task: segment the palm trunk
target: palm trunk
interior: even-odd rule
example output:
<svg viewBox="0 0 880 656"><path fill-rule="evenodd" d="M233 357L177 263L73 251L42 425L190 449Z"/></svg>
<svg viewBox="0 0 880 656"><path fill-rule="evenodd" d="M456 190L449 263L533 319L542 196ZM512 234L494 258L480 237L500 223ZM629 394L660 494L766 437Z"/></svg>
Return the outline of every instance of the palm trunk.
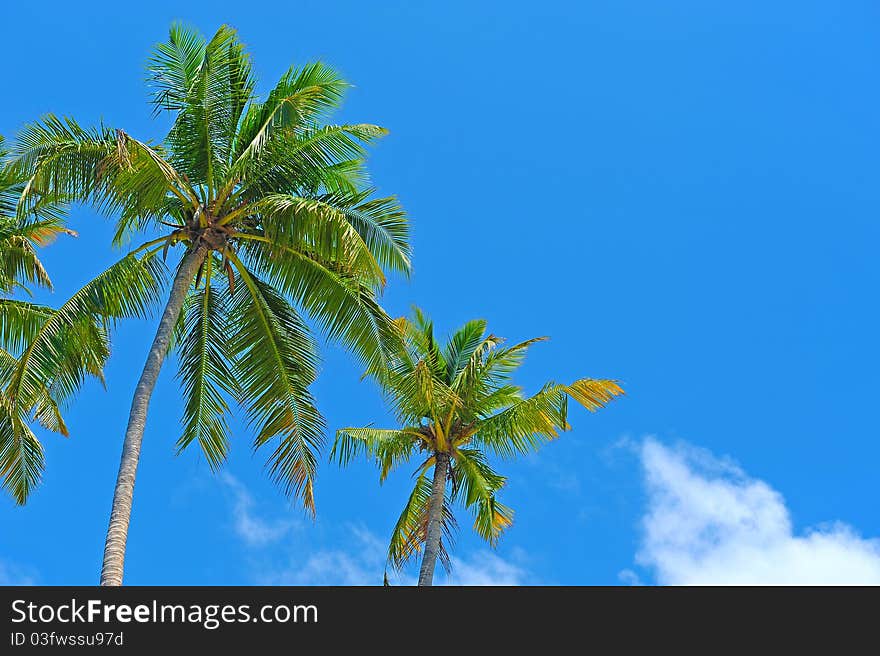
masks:
<svg viewBox="0 0 880 656"><path fill-rule="evenodd" d="M117 586L122 585L126 544L132 506L134 486L149 402L168 348L169 343L191 283L206 254L205 250L199 249L187 253L181 261L174 279L168 300L134 394L124 441L122 455L115 488L109 525L105 544L100 582L102 586Z"/></svg>
<svg viewBox="0 0 880 656"><path fill-rule="evenodd" d="M445 489L449 463L449 453L438 453L435 457L436 461L433 480L431 497L429 502L428 517L425 545L425 550L419 574L418 586L432 586L434 571L440 548L442 533L443 508L445 499Z"/></svg>

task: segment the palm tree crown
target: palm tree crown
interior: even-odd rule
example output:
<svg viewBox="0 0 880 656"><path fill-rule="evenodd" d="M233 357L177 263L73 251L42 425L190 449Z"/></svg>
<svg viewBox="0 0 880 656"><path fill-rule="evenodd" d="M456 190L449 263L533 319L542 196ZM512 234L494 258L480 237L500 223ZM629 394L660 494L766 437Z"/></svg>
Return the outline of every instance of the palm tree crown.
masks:
<svg viewBox="0 0 880 656"><path fill-rule="evenodd" d="M174 114L174 124L161 144L139 141L121 129L80 127L74 120L49 116L25 129L19 137L11 164L30 177L21 212L45 196L85 200L118 217L115 243L122 244L143 230L160 234L135 248L111 271L106 284L119 293L135 281L140 289L160 290L168 275L162 262L172 250L183 250L174 274L187 273L187 297L175 331L185 407L180 449L197 441L212 468L220 465L227 455L227 398L242 402L255 428L256 448L278 438L268 466L286 492L298 495L309 509L314 509L312 485L324 426L308 389L316 375L315 343L298 308L320 324L331 338L339 338L372 366L382 361L388 321L374 297L385 281L385 270L409 271L408 220L394 197L376 198L365 184L364 145L385 134L385 129L369 124L325 125L324 120L339 103L347 84L332 70L319 62L287 71L263 101L256 98L250 59L233 29L223 25L210 40L181 25L173 25L167 42L157 45L147 65L154 108ZM152 305L134 297L130 305L116 310L138 315Z"/></svg>
<svg viewBox="0 0 880 656"><path fill-rule="evenodd" d="M504 529L512 524L513 511L496 498L507 480L490 465L488 455L510 458L532 452L567 428L567 404L569 397L593 412L624 392L614 380L580 379L569 385L548 382L534 396L524 397L521 389L511 383L512 375L522 362L529 346L546 338L537 338L506 347L502 339L487 333L485 320L468 321L442 346L435 337L432 323L416 308L413 321L402 319L396 323L404 341L387 370L378 378L401 427L392 429L346 428L338 431L331 455L343 465L364 454L378 462L382 482L392 470L416 456L420 459L412 492L392 533L388 560L398 569L425 548L419 583L430 585L436 557L448 565L448 549L456 524L451 505L457 501L473 512L475 532L494 546ZM433 482L428 473L434 467Z"/></svg>

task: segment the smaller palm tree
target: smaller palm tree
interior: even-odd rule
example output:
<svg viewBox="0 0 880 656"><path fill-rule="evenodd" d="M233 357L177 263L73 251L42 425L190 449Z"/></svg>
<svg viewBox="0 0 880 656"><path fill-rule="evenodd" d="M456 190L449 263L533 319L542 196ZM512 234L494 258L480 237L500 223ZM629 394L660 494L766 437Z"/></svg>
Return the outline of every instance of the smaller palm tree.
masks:
<svg viewBox="0 0 880 656"><path fill-rule="evenodd" d="M474 513L474 530L494 547L503 531L512 524L513 510L498 501L497 495L507 481L489 464L489 454L507 459L532 452L568 428L567 405L569 397L594 412L624 392L615 380L581 379L569 385L548 382L536 395L525 398L521 389L510 382L531 344L547 339L542 337L505 347L502 339L486 332L486 321L472 320L456 331L443 347L435 339L433 325L417 307L412 321L401 319L397 321L403 344L386 371L374 371L402 428L346 428L339 430L330 456L344 466L362 454L378 462L382 482L393 469L419 455L421 462L415 474L415 486L391 535L388 560L398 570L423 550L418 585L431 586L437 558L450 569L448 549L457 524L451 506L458 502Z"/></svg>

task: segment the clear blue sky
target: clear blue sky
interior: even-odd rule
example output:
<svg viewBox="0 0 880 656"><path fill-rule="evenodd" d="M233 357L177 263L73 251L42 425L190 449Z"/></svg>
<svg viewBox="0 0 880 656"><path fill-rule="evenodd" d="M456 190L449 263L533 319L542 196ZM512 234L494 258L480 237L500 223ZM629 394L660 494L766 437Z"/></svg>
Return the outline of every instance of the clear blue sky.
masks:
<svg viewBox="0 0 880 656"><path fill-rule="evenodd" d="M168 123L150 119L142 63L174 18L210 31L228 21L251 47L263 92L289 65L319 58L339 68L354 85L340 118L381 123L392 132L375 150L370 165L381 192L398 193L414 221L415 273L410 281L393 280L384 299L389 312L403 314L413 302L426 308L444 331L473 317L486 317L493 332L518 340L547 333L552 341L534 348L519 382L530 391L549 378L614 377L623 381L630 396L598 415L572 411L574 430L533 458L505 466L511 480L504 499L517 510L516 522L492 561L463 521L457 548L463 572L490 571L529 583L617 584L623 569L650 583L656 574L636 564L647 500L638 450L619 446L653 434L666 445L680 439L732 459L783 494L796 532L830 521L843 521L865 536L880 536L877 506L880 289L878 198L880 166L880 7L875 2L622 0L574 2L282 2L264 4L191 2L14 4L5 8L5 102L0 105L0 132L11 138L22 123L50 111L93 123L99 120L146 138L161 138ZM227 477L213 476L196 450L174 457L180 408L173 364L164 371L152 404L137 485L126 580L135 584L245 584L261 582L354 582L383 573L371 554L388 535L407 494L408 471L402 470L380 489L374 468L323 466L317 485L318 520L311 523L266 480L245 428L237 423ZM44 482L24 509L0 497L0 580L74 585L95 583L131 393L154 328L153 322L131 322L116 331L105 391L90 383L68 413L72 438L45 437L47 468ZM88 209L77 209L70 219L81 238L61 240L43 253L56 284L55 305L121 254L110 248L111 225ZM330 427L388 421L377 392L343 351L327 347L316 395Z"/></svg>

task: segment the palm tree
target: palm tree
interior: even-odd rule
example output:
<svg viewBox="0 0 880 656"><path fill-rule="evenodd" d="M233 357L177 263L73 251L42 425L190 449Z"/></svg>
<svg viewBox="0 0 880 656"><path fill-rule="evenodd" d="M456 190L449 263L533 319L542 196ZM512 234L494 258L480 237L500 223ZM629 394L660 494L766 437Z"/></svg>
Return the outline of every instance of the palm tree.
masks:
<svg viewBox="0 0 880 656"><path fill-rule="evenodd" d="M174 24L167 42L156 45L147 65L155 112L169 111L175 121L162 143L141 142L120 129L80 127L75 121L50 116L26 128L19 139L13 163L30 174L29 187L42 194L89 201L104 212L118 216L115 243L124 244L136 233L149 232L151 238L128 254L127 264L140 271L139 286L151 290L163 286L162 261L178 251L166 304L133 397L106 540L101 578L102 585L120 585L137 467L150 397L169 346L176 345L184 406L180 451L196 441L211 467L218 468L227 457L229 400L242 404L255 431L254 448L275 443L266 466L282 489L314 513L313 484L325 426L308 388L316 376L316 346L302 313L358 354L368 367L382 367L393 331L375 296L385 283L385 270L409 271L408 218L393 197L376 198L366 184L365 145L386 133L381 127L367 124L326 125L327 116L337 107L348 84L321 62L288 70L263 101L256 98L250 59L234 30L223 25L209 41L194 30ZM147 308L137 299L121 307L133 315Z"/></svg>
<svg viewBox="0 0 880 656"><path fill-rule="evenodd" d="M569 385L547 382L536 395L524 399L521 389L510 382L529 346L547 338L536 338L511 346L503 346L503 340L486 332L486 321L472 320L457 330L443 347L435 339L433 324L416 308L413 321L398 320L403 345L379 380L401 427L392 429L346 428L339 430L330 456L344 466L363 453L378 463L382 482L393 469L417 456L421 461L415 475L415 486L392 533L388 555L390 563L398 569L424 549L418 581L419 586L431 586L437 557L449 568L448 547L457 524L451 507L458 501L474 513L474 530L494 548L503 530L512 524L513 510L498 501L497 494L507 479L494 471L488 460L488 454L509 458L529 453L567 429L567 402L569 397L594 412L624 392L614 380L580 379Z"/></svg>
<svg viewBox="0 0 880 656"><path fill-rule="evenodd" d="M27 182L10 169L0 167L0 474L3 486L19 505L23 505L40 479L45 465L42 445L30 425L36 424L47 430L67 436L69 433L60 409L89 374L100 377L104 361L108 354L107 338L104 326L85 305L76 302L83 292L59 309L9 297L16 292L30 294L33 287L52 289L52 282L37 254L37 248L48 245L60 234L76 234L65 227L57 204L36 200L27 216L18 216L17 205ZM0 161L8 155L0 136Z"/></svg>

